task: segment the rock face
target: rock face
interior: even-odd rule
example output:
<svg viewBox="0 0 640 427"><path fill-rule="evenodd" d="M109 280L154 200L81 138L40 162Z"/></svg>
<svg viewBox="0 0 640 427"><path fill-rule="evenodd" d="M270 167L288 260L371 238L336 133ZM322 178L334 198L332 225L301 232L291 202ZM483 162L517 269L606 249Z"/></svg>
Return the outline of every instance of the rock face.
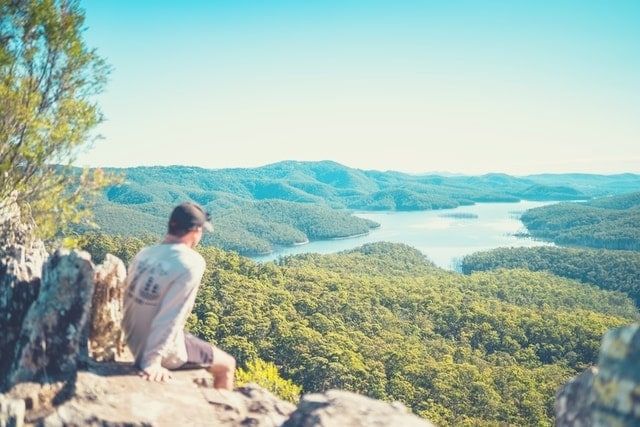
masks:
<svg viewBox="0 0 640 427"><path fill-rule="evenodd" d="M634 324L629 326L613 329L607 332L603 339L602 345L599 357L599 372L594 378L592 390L594 401L594 409L592 418L594 426L640 426L640 324Z"/></svg>
<svg viewBox="0 0 640 427"><path fill-rule="evenodd" d="M142 426L171 427L175 426L268 427L361 427L368 426L431 427L430 423L410 414L404 406L398 403L390 404L345 391L332 390L322 394L312 394L303 396L298 408L293 404L280 400L264 389L254 384L238 388L233 392L208 388L210 374L203 370L190 370L174 371L172 380L165 384L149 382L138 377L133 367L126 363L92 363L87 371L78 371L73 397L55 408L50 402L56 394L56 385L46 386L31 383L21 384L8 393L10 398L28 400L29 404L26 413L27 421L45 426Z"/></svg>
<svg viewBox="0 0 640 427"><path fill-rule="evenodd" d="M118 258L108 253L103 263L95 269L95 284L92 302L89 335L89 353L92 359L99 361L114 361L123 354L125 345L122 331L120 326L123 316L123 288L126 277L126 269L123 262Z"/></svg>
<svg viewBox="0 0 640 427"><path fill-rule="evenodd" d="M591 368L565 385L556 395L556 425L562 427L606 426L627 427L640 425L640 325L636 323L628 326L613 329L607 332L603 339L599 356L598 369Z"/></svg>
<svg viewBox="0 0 640 427"><path fill-rule="evenodd" d="M392 404L368 398L359 394L338 390L330 390L322 394L309 394L302 397L297 409L285 423L282 427L328 427L339 426L362 427L381 426L428 427L434 425L410 413L407 408L397 402Z"/></svg>
<svg viewBox="0 0 640 427"><path fill-rule="evenodd" d="M94 272L89 253L84 252L59 250L47 261L43 270L42 284L38 298L31 306L24 320L16 348L16 352L8 382L9 386L28 381L48 382L67 379L73 376L77 368L78 357L83 328L87 321L93 294L93 284Z"/></svg>
<svg viewBox="0 0 640 427"><path fill-rule="evenodd" d="M593 381L598 371L596 367L591 367L578 376L574 378L562 387L558 392L556 396L555 408L556 414L556 425L561 426L588 427L592 425L591 415L594 401L592 390Z"/></svg>
<svg viewBox="0 0 640 427"><path fill-rule="evenodd" d="M0 203L0 332L0 389L2 389L9 372L15 353L14 351L24 318L29 308L36 298L39 292L42 267L47 257L47 253L42 242L32 237L35 226L32 221L22 218L14 196Z"/></svg>

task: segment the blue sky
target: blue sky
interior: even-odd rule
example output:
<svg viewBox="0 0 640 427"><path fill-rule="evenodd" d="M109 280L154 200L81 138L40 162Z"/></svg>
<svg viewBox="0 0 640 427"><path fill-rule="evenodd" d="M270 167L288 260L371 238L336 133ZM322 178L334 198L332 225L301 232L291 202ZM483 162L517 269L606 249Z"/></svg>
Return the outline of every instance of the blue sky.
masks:
<svg viewBox="0 0 640 427"><path fill-rule="evenodd" d="M83 2L87 16L86 40L103 54L114 68L107 91L98 98L107 120L98 130L104 137L78 159L79 166L124 166L182 164L215 168L256 166L287 159L304 160L330 159L359 168L416 172L439 171L474 173L501 171L515 174L573 171L609 173L640 170L640 1L312 1L106 1L88 0Z"/></svg>

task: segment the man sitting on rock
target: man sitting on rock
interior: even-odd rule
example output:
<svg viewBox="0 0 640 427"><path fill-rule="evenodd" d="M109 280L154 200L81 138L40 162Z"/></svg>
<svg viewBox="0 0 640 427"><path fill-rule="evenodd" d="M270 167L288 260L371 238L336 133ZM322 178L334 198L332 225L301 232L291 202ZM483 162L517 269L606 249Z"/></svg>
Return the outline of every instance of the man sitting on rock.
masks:
<svg viewBox="0 0 640 427"><path fill-rule="evenodd" d="M184 203L174 208L169 220L168 233L160 244L143 248L132 260L127 276L127 287L124 299L124 316L122 325L127 343L133 354L141 375L150 381L164 381L170 378L169 369L200 366L206 368L214 376L214 387L233 390L235 359L220 349L183 331L187 317L192 309L205 268L205 259L193 249L199 242L205 229L211 231L212 227L207 213L198 205L191 203Z"/></svg>

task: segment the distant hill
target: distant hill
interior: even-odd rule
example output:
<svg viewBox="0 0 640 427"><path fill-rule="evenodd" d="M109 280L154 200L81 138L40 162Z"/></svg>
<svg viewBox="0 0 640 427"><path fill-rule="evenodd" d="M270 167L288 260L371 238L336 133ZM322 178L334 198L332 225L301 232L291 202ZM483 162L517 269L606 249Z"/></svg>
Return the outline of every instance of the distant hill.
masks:
<svg viewBox="0 0 640 427"><path fill-rule="evenodd" d="M640 251L640 192L594 199L587 202L577 203L562 203L531 209L524 213L521 218L531 234L536 237L554 241L559 244L585 246L598 248L631 250Z"/></svg>
<svg viewBox="0 0 640 427"><path fill-rule="evenodd" d="M628 251L616 251L599 249L566 248L549 246L526 248L499 248L487 251L478 252L464 257L459 267L463 273L469 274L475 271L487 271L505 268L511 269L524 268L534 271L547 271L559 276L578 280L585 283L593 284L603 289L624 292L640 307L640 252Z"/></svg>
<svg viewBox="0 0 640 427"><path fill-rule="evenodd" d="M308 240L342 237L365 233L376 224L349 214L349 210L424 210L450 208L481 202L515 202L521 199L536 200L580 200L603 194L616 194L619 183L625 181L623 188L634 187L640 191L640 176L544 175L529 177L515 177L504 174L488 174L474 177L465 176L415 175L390 171L385 172L355 169L331 161L311 162L285 161L256 168L208 169L180 166L107 169L123 177L123 184L106 189L96 208L96 222L104 233L140 236L145 234L158 235L164 232L167 216L173 205L186 200L196 201L212 212L217 230L204 242L249 255L267 253L276 245L302 244Z"/></svg>
<svg viewBox="0 0 640 427"><path fill-rule="evenodd" d="M628 173L609 175L590 174L578 173L569 173L567 174L543 174L531 175L526 177L536 182L543 185L571 187L580 192L591 197L599 197L634 192L639 191L638 184L638 179L640 175Z"/></svg>

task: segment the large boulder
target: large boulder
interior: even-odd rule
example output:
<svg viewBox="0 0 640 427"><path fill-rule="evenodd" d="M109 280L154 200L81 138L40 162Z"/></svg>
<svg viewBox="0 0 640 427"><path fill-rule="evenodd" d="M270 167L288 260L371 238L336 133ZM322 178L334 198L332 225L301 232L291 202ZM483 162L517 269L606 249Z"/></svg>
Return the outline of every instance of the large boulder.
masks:
<svg viewBox="0 0 640 427"><path fill-rule="evenodd" d="M4 386L15 355L15 349L25 315L36 298L39 292L42 267L48 256L43 242L34 237L35 224L27 216L23 216L15 200L15 194L0 203L0 332L0 390Z"/></svg>
<svg viewBox="0 0 640 427"><path fill-rule="evenodd" d="M130 363L99 363L91 362L86 371L79 371L74 386L73 394L61 403L56 405L56 398L63 392L61 383L44 384L22 383L15 386L6 396L13 402L21 400L26 402L26 421L43 427L80 426L142 426L167 427L171 426L270 427L371 427L432 427L431 423L412 415L402 404L383 402L345 391L333 390L320 394L309 394L302 397L298 407L277 397L259 386L251 384L229 391L211 388L210 374L203 370L182 370L173 372L173 378L167 383L150 382L140 378Z"/></svg>
<svg viewBox="0 0 640 427"><path fill-rule="evenodd" d="M296 410L282 427L331 427L335 426L362 427L381 426L424 427L433 427L433 424L410 413L405 406L397 402L389 403L369 398L358 394L340 390L330 390L324 393L309 394L303 396Z"/></svg>
<svg viewBox="0 0 640 427"><path fill-rule="evenodd" d="M556 397L556 427L603 427L608 426L625 427L640 426L640 324L636 323L631 325L612 329L606 333L602 341L597 368L591 368L572 380L560 389Z"/></svg>
<svg viewBox="0 0 640 427"><path fill-rule="evenodd" d="M594 409L592 419L594 426L640 426L640 324L635 324L610 330L604 336L598 361L599 371L594 379L592 388L594 401Z"/></svg>
<svg viewBox="0 0 640 427"><path fill-rule="evenodd" d="M71 379L76 372L83 333L89 315L93 292L94 269L88 252L58 250L48 259L43 270L42 284L37 300L31 306L24 320L16 348L15 356L8 380L8 387L26 381L48 382Z"/></svg>
<svg viewBox="0 0 640 427"><path fill-rule="evenodd" d="M50 403L55 394L50 391L51 386L31 383L20 384L10 391L9 397L13 399L23 399L29 402L26 419L30 422L44 426L149 426L160 427L187 426L234 426L275 427L281 425L296 408L293 404L280 400L267 391L253 384L238 388L233 392L208 388L210 374L203 370L186 370L173 372L173 378L167 383L150 382L140 378L131 364L123 363L91 363L87 371L78 371L73 396L58 406Z"/></svg>
<svg viewBox="0 0 640 427"><path fill-rule="evenodd" d="M124 336L121 327L121 322L123 318L123 295L126 276L126 269L124 263L118 258L108 253L102 264L96 267L94 281L94 292L92 301L89 328L89 354L92 359L99 361L114 361L120 358L125 350Z"/></svg>
<svg viewBox="0 0 640 427"><path fill-rule="evenodd" d="M591 367L571 380L558 390L556 397L555 405L556 421L556 426L588 427L592 426L592 413L594 398L592 391L593 380L598 371L596 367Z"/></svg>

